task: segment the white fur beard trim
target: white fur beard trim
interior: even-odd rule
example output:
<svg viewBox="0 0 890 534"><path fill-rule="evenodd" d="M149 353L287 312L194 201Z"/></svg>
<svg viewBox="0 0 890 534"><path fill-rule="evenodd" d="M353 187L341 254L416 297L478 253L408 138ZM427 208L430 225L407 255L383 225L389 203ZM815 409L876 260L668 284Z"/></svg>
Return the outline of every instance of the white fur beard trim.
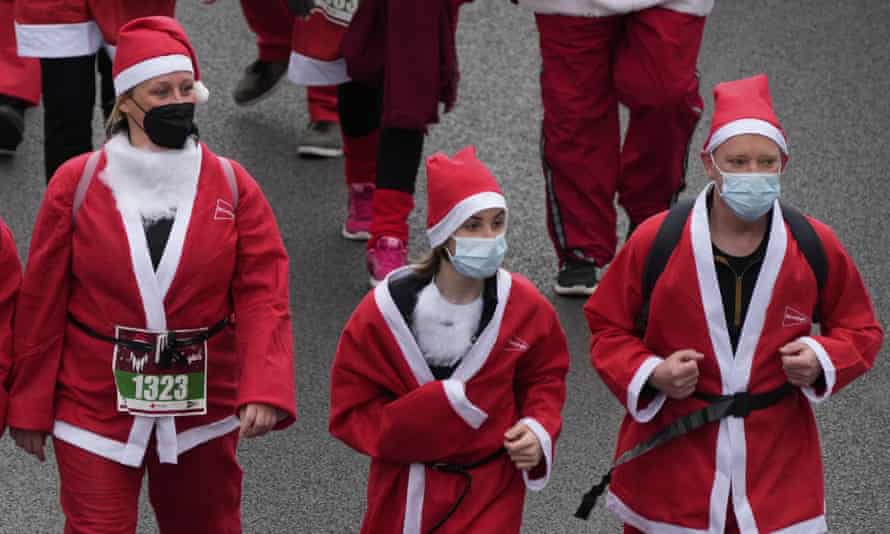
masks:
<svg viewBox="0 0 890 534"><path fill-rule="evenodd" d="M458 308L443 303L437 290L433 290L429 286L420 292L414 312L412 325L416 339L425 359L429 364L439 366L451 366L463 357L472 345L472 337L478 327L482 305L481 300L474 306L462 306Z"/></svg>
<svg viewBox="0 0 890 534"><path fill-rule="evenodd" d="M105 145L107 165L98 177L112 190L120 213L137 214L147 223L174 216L178 207L194 201L201 164L201 149L193 139L188 139L184 148L180 150L151 151L133 147L124 133L111 138Z"/></svg>

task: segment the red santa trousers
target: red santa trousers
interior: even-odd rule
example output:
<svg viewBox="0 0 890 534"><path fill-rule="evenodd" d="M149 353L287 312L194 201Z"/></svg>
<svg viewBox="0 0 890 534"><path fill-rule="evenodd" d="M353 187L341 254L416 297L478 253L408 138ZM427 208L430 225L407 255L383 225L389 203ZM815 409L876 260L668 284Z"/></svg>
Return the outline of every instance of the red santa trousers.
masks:
<svg viewBox="0 0 890 534"><path fill-rule="evenodd" d="M257 35L258 59L264 62L288 63L291 54L294 28L294 17L288 9L284 0L241 0L241 7L249 27ZM307 87L307 99L309 114L312 121L329 121L338 122L336 86L319 86L317 87Z"/></svg>
<svg viewBox="0 0 890 534"><path fill-rule="evenodd" d="M149 498L156 515L159 532L163 534L241 534L240 508L242 473L236 454L238 435L236 431L202 444L179 456L177 464L160 464L152 438L142 467L134 468L122 465L57 439L53 443L61 480L60 499L66 518L64 534L133 534L137 529L139 495L144 474L148 473Z"/></svg>
<svg viewBox="0 0 890 534"><path fill-rule="evenodd" d="M656 7L625 15L606 17L585 17L537 14L542 56L541 86L544 111L541 148L547 192L548 229L561 263L571 254L594 260L600 267L611 261L617 244L614 199L616 192L633 225L666 208L683 186L688 145L704 104L698 92L696 65L705 18ZM623 147L621 147L618 102L630 108L630 120Z"/></svg>
<svg viewBox="0 0 890 534"><path fill-rule="evenodd" d="M0 78L0 95L17 98L33 106L39 103L41 91L40 68L39 60L31 58L19 58L17 50L14 25L14 0L0 0L0 70L3 74Z"/></svg>

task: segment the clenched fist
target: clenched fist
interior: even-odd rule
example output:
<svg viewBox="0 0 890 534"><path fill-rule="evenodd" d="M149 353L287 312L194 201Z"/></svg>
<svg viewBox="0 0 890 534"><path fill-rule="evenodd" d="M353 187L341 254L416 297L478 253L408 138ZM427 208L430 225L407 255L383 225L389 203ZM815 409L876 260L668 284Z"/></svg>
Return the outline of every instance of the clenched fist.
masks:
<svg viewBox="0 0 890 534"><path fill-rule="evenodd" d="M657 366L652 373L649 379L651 385L672 399L683 399L689 397L695 390L699 377L698 362L704 358L704 354L687 349L675 352Z"/></svg>

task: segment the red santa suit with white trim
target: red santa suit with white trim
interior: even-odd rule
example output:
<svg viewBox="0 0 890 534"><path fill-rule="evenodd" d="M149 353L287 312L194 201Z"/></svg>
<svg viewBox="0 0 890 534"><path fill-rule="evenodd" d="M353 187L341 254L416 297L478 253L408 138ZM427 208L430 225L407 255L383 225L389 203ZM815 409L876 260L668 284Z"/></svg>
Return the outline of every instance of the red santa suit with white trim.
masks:
<svg viewBox="0 0 890 534"><path fill-rule="evenodd" d="M688 146L704 104L699 94L696 64L706 17L713 7L714 0L519 0L520 4L535 10L542 57L541 89L543 102L542 159L547 192L548 229L562 267L567 260L594 262L599 268L610 262L617 248L615 194L634 226L666 208L683 187ZM629 108L630 118L625 139L621 142L618 107L619 102Z"/></svg>
<svg viewBox="0 0 890 534"><path fill-rule="evenodd" d="M676 350L691 349L705 355L699 363L696 391L714 395L729 395L745 391L755 394L774 390L787 382L779 349L796 340L806 344L817 356L825 382L794 389L773 405L742 418L733 415L683 436L614 469L606 505L630 526L626 532L703 534L717 532L812 534L827 532L821 454L818 431L811 405L821 403L871 368L884 338L867 291L853 261L828 226L812 218L808 219L822 243L827 259L828 276L821 295L808 260L784 222L778 200L773 203L766 248L736 349L733 353L716 272L709 218L708 198L714 186L710 183L698 197L678 244L652 291L648 326L642 340L634 332L646 259L664 215L655 216L642 224L620 252L584 309L592 332L591 357L595 369L628 412L621 427L616 446L616 458L673 421L706 405L694 397L677 400L644 389L656 366ZM772 109L765 75L718 85L715 91L715 112L706 155L735 135L756 134L771 138L787 155L784 135ZM818 302L821 318L820 335L811 335L811 314Z"/></svg>
<svg viewBox="0 0 890 534"><path fill-rule="evenodd" d="M436 533L494 532L515 533L520 530L525 489L541 490L551 474L555 442L560 432L568 358L565 338L554 309L527 279L500 269L486 281L493 305L489 321L445 378L436 379L425 354L404 315L396 289L402 281L418 277L412 266L395 271L360 303L342 332L332 372L330 432L352 448L371 457L367 508L361 533L427 533L448 515L466 483L461 475L432 467L431 463L470 464L488 459L469 471L473 483L462 502ZM427 232L434 247L445 242L474 212L495 206L506 206L493 178L474 158L472 151L462 151L452 161L440 153L428 161L430 215ZM518 422L525 423L539 440L543 453L540 463L528 472L518 470L506 454L496 455L505 443L505 431ZM478 175L470 178L460 167ZM420 285L435 283L425 279Z"/></svg>
<svg viewBox="0 0 890 534"><path fill-rule="evenodd" d="M11 232L4 222L0 221L0 277L0 437L5 430L8 399L8 386L7 382L13 359L13 348L12 337L13 317L18 293L21 281L21 267L15 242Z"/></svg>
<svg viewBox="0 0 890 534"><path fill-rule="evenodd" d="M36 106L40 100L40 66L38 60L19 57L16 43L14 19L14 0L0 0L0 72L5 73L0 79L0 95L10 96L20 100L31 106Z"/></svg>
<svg viewBox="0 0 890 534"><path fill-rule="evenodd" d="M142 472L148 470L151 499L162 532L240 532L241 472L235 452L240 408L254 403L274 407L279 413L278 430L295 421L293 358L288 293L288 258L271 208L254 179L236 163L230 180L220 159L208 147L189 138L182 149L149 151L132 146L126 135L116 135L105 145L92 173L85 154L62 165L49 186L37 218L19 306L8 423L13 428L54 433L68 532L134 532ZM96 336L117 337L116 326L163 331L209 327L225 319L230 322L206 341L206 415L172 416L136 416L119 410L112 364L115 345ZM114 69L116 89L119 94L157 76L185 70L193 72L199 97L200 77L193 49L179 23L165 16L134 20L122 29ZM144 225L149 216L143 209L160 198L172 207L173 220L159 264L153 265Z"/></svg>

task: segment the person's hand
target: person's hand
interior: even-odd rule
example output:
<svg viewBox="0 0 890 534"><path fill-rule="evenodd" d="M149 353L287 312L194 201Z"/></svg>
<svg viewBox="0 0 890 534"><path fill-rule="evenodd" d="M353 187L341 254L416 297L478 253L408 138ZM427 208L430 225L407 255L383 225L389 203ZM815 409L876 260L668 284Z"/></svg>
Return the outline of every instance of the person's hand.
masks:
<svg viewBox="0 0 890 534"><path fill-rule="evenodd" d="M649 383L654 387L672 399L683 399L689 397L695 390L699 377L698 362L705 358L702 353L687 349L677 351L672 354L655 368L649 378Z"/></svg>
<svg viewBox="0 0 890 534"><path fill-rule="evenodd" d="M241 408L239 412L240 426L240 437L245 438L252 438L261 436L269 432L275 426L278 421L277 409L271 406L263 404L247 404Z"/></svg>
<svg viewBox="0 0 890 534"><path fill-rule="evenodd" d="M45 462L45 442L47 434L43 432L13 428L10 428L10 433L17 446L29 454L33 455L41 462Z"/></svg>
<svg viewBox="0 0 890 534"><path fill-rule="evenodd" d="M791 384L797 387L808 387L813 385L822 373L822 368L817 356L813 350L806 344L802 342L796 341L786 344L778 350L781 355L783 369L788 380Z"/></svg>
<svg viewBox="0 0 890 534"><path fill-rule="evenodd" d="M299 17L306 17L310 15L311 11L316 5L314 0L287 0L287 4L288 8L293 15Z"/></svg>
<svg viewBox="0 0 890 534"><path fill-rule="evenodd" d="M525 471L532 469L540 463L543 453L541 445L537 437L528 426L522 423L517 423L505 432L505 436L504 446L510 458L518 469Z"/></svg>

